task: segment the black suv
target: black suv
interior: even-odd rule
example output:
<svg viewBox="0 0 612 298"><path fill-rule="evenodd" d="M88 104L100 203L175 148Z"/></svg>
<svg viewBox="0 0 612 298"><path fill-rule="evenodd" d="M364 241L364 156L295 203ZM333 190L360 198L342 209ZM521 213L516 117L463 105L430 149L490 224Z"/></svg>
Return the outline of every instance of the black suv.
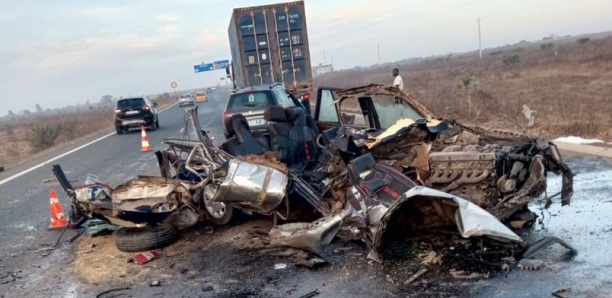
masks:
<svg viewBox="0 0 612 298"><path fill-rule="evenodd" d="M223 122L224 136L228 139L233 136L228 132L227 125L227 120L231 118L233 114L242 114L248 122L251 131L256 132L265 132L267 128L267 122L264 118L264 110L268 107L278 104L295 109L303 109L308 113L311 111L305 107L303 103L293 96L285 89L283 85L279 83L269 85L265 85L250 87L242 89L238 89L235 93L230 96L227 106L222 116Z"/></svg>
<svg viewBox="0 0 612 298"><path fill-rule="evenodd" d="M143 125L147 126L151 130L156 130L159 126L158 112L156 108L157 104L151 102L145 95L144 97L126 98L118 100L115 110L115 126L117 134L121 134L131 128L139 127Z"/></svg>

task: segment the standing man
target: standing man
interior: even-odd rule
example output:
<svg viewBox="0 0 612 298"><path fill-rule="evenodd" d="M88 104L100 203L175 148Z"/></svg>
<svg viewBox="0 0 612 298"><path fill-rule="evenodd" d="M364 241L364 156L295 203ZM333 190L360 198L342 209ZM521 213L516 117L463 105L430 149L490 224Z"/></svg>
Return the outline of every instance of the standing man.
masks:
<svg viewBox="0 0 612 298"><path fill-rule="evenodd" d="M398 68L394 68L392 73L395 78L393 84L393 86L399 88L397 89L403 90L403 80L401 76L399 74L399 70Z"/></svg>

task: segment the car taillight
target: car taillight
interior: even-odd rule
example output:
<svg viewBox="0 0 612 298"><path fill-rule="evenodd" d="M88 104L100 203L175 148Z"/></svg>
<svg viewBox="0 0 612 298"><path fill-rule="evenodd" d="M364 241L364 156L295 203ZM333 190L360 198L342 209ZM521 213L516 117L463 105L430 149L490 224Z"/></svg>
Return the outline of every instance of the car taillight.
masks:
<svg viewBox="0 0 612 298"><path fill-rule="evenodd" d="M222 116L223 118L223 120L224 122L228 120L231 116L231 115L228 111L224 111Z"/></svg>
<svg viewBox="0 0 612 298"><path fill-rule="evenodd" d="M150 105L149 107L148 105L144 107L145 112L146 111L150 111Z"/></svg>
<svg viewBox="0 0 612 298"><path fill-rule="evenodd" d="M308 94L304 94L301 96L303 101L309 101L310 95L307 93Z"/></svg>

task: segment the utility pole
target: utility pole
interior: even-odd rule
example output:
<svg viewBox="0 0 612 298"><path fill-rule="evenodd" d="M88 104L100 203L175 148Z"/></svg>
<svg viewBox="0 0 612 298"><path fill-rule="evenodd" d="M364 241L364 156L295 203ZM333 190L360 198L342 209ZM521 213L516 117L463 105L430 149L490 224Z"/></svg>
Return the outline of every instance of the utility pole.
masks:
<svg viewBox="0 0 612 298"><path fill-rule="evenodd" d="M378 59L378 64L382 63L381 62L380 57L380 47L379 43L377 43Z"/></svg>
<svg viewBox="0 0 612 298"><path fill-rule="evenodd" d="M478 25L478 29L479 45L479 56L481 60L482 58L482 50L481 33L480 18L478 15L477 21Z"/></svg>
<svg viewBox="0 0 612 298"><path fill-rule="evenodd" d="M326 60L326 53L324 50L324 65L327 65Z"/></svg>

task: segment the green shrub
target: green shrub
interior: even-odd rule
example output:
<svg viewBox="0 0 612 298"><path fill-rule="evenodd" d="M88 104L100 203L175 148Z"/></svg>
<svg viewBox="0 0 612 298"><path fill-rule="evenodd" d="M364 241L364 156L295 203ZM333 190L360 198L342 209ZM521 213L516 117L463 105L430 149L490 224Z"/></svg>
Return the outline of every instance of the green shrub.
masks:
<svg viewBox="0 0 612 298"><path fill-rule="evenodd" d="M576 41L580 44L584 44L590 41L590 38L588 37L584 37L579 39Z"/></svg>
<svg viewBox="0 0 612 298"><path fill-rule="evenodd" d="M507 66L511 66L516 65L520 63L520 55L518 54L507 54L509 55L504 55L502 59L503 64Z"/></svg>
<svg viewBox="0 0 612 298"><path fill-rule="evenodd" d="M32 127L30 132L27 137L27 140L32 150L36 152L44 150L49 148L53 146L58 138L62 134L63 127L61 124L43 123L37 123Z"/></svg>

